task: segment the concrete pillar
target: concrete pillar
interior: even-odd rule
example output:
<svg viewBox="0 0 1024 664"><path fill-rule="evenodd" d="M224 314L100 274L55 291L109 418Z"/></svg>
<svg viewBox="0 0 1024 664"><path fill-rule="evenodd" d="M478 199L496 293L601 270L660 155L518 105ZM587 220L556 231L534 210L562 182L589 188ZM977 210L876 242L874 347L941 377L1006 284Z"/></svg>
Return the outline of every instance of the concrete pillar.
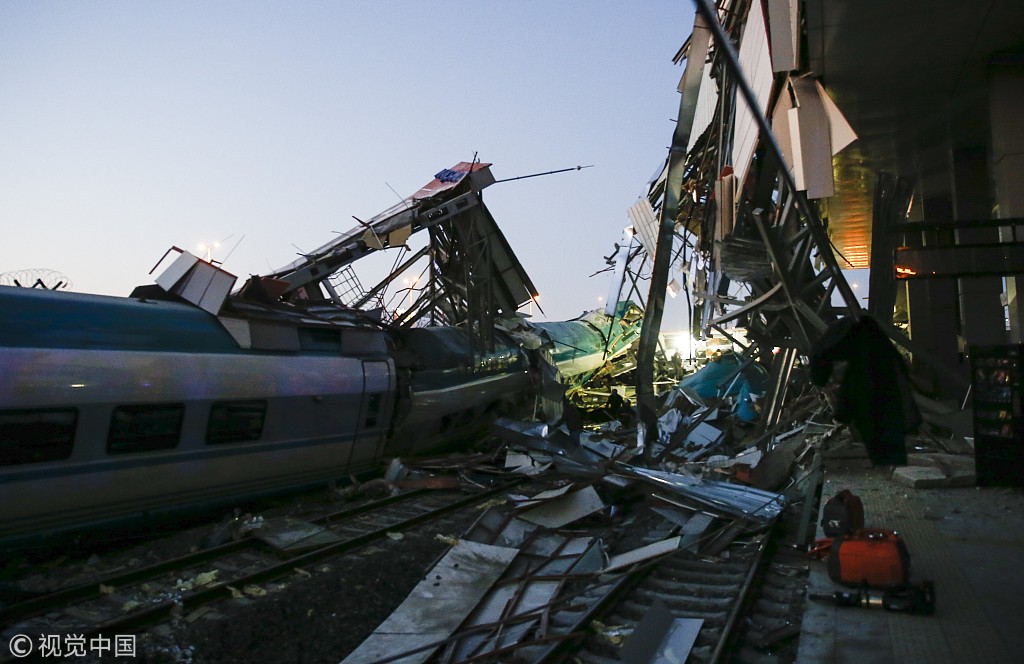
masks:
<svg viewBox="0 0 1024 664"><path fill-rule="evenodd" d="M954 279L938 279L918 278L907 281L910 334L913 341L922 344L945 366L961 373L965 378L969 378L969 368L957 344L960 318L957 283ZM962 390L951 385L931 366L915 358L911 369L915 382L929 394L942 399L962 398ZM952 201L945 198L930 198L924 200L924 219L931 221L949 220L952 216ZM931 234L932 241L948 245L953 242L953 237L940 237L947 232Z"/></svg>
<svg viewBox="0 0 1024 664"><path fill-rule="evenodd" d="M964 277L957 279L959 302L959 340L962 353L971 345L993 345L1007 343L1003 307L1000 301L1000 295L1003 291L1003 279L999 277ZM989 178L988 157L984 147L955 149L952 155L952 211L954 219L959 221L988 219L991 215L991 192ZM997 228L975 228L957 230L956 239L958 244L994 243L1000 241Z"/></svg>
<svg viewBox="0 0 1024 664"><path fill-rule="evenodd" d="M991 129L993 174L999 218L1024 217L1024 123L1020 119L1021 111L1024 107L1024 51L994 55L989 64L989 100ZM1013 343L1021 343L1024 339L1024 307L1018 297L1018 285L1024 286L1024 276L1008 276L1005 281L1009 324L1009 340Z"/></svg>

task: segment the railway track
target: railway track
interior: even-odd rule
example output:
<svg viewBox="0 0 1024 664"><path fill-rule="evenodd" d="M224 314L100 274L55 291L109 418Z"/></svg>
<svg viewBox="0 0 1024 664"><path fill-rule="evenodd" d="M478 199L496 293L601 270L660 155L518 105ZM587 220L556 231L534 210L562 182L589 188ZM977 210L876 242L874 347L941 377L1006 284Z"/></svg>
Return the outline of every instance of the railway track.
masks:
<svg viewBox="0 0 1024 664"><path fill-rule="evenodd" d="M524 664L567 662L594 664L648 660L625 654L640 642L653 649L669 623L683 619L676 627L695 636L683 659L690 664L719 664L725 662L794 662L805 597L808 564L798 535L809 531L800 525L818 511L804 509L804 499L794 495L772 529L745 533L737 523L718 519L691 544L621 570L609 564L613 556L670 540L688 530L653 510L641 509L625 520L568 531L535 532L518 545L517 563L530 557L495 583L501 593L480 603L505 607L500 613L473 613L450 638L429 647L436 649L427 661L447 664L485 662ZM463 538L483 544L508 545L510 514L475 523ZM586 571L578 562L563 562L571 543L589 538L599 540L609 563ZM545 599L537 599L542 585L561 584ZM374 663L401 661L409 653L396 653ZM660 620L659 635L639 636Z"/></svg>
<svg viewBox="0 0 1024 664"><path fill-rule="evenodd" d="M755 535L738 538L714 557L682 550L640 566L628 575L589 585L570 605L553 616L550 623L573 637L564 639L554 638L550 644L521 650L517 662L551 663L564 660L588 664L607 664L620 661L625 638L635 633L646 616L664 607L672 617L701 620L695 640L685 661L689 664L707 664L794 661L804 606L808 565L798 538L804 531L800 523L818 511L805 512L800 501L786 508L773 528ZM656 541L674 533L671 524L661 523L650 530L644 541ZM729 527L720 523L718 533Z"/></svg>
<svg viewBox="0 0 1024 664"><path fill-rule="evenodd" d="M497 655L505 662L538 663L571 661L591 664L609 664L622 661L619 654L625 639L636 631L641 621L660 604L676 618L695 618L703 621L688 661L692 664L718 661L733 636L771 535L766 534L730 545L724 557L708 557L681 550L623 573L603 574L572 587L551 609L544 631L532 642L524 641ZM663 522L652 527L642 539L641 545L657 542L675 534L674 524ZM462 661L495 661L480 657Z"/></svg>
<svg viewBox="0 0 1024 664"><path fill-rule="evenodd" d="M794 547L793 532L799 528L799 504L787 508L775 529L737 537L728 544L698 553L682 549L621 572L562 575L563 588L541 609L544 618L519 641L488 652L459 653L456 641L481 628L464 626L428 662L576 662L601 664L620 661L623 644L649 614L663 610L675 617L702 620L687 661L693 664L760 661L787 662L785 649L800 632L806 564ZM157 624L164 630L204 611L216 612L219 600L232 600L224 608L247 602L263 587L288 586L289 591L275 594L293 613L310 615L318 603L292 596L298 578L321 577L317 572L338 560L364 560L349 553L429 522L432 530L457 534L473 518L468 510L511 487L507 484L469 496L452 491L417 491L308 519L328 529L339 541L287 556L254 540L241 540L127 572L110 574L0 609L0 624L13 624L20 633L74 633L89 639L96 635L138 633ZM634 520L599 519L599 527L572 533L599 538L609 556L679 535L679 526L644 508ZM220 620L208 624L210 629L173 637L189 649L186 654L156 661L212 662L199 645L193 661L191 644L226 624ZM347 576L333 611L361 588L375 589L381 578ZM352 633L353 642L308 661L339 661L362 637ZM328 620L329 630L358 631L339 611L338 617ZM705 543L729 528L727 521L718 521L701 537ZM500 633L517 622L514 617L484 628ZM462 538L486 542L472 533L481 527L477 520ZM231 638L244 649L246 636L233 631ZM231 624L247 619L233 613ZM380 567L385 578L394 567ZM121 610L132 602L140 603L128 611ZM188 585L206 575L207 582ZM450 526L441 525L447 516Z"/></svg>
<svg viewBox="0 0 1024 664"><path fill-rule="evenodd" d="M447 664L497 661L512 664L568 662L606 664L624 661L623 647L651 613L674 619L691 619L696 638L685 661L691 664L716 664L724 662L793 661L776 655L798 635L804 598L807 561L790 545L792 518L772 529L738 537L709 555L682 549L623 571L592 574L555 574L547 567L558 553L539 557L531 572L516 571L509 580L497 582L515 588L507 592L508 603L498 622L464 623L427 661ZM630 532L614 534L614 528L572 534L601 537L609 556L661 541L679 534L677 525L649 513L631 525ZM560 580L566 584L547 604L517 613L512 604L536 591L537 585ZM481 530L500 534L501 528L481 529L477 523L467 536L483 543L494 543L499 536L480 537ZM500 636L529 622L533 624L520 640L500 642ZM731 526L721 521L703 537L706 543ZM396 653L378 663L401 660L407 653ZM800 510L791 507L787 511L796 518Z"/></svg>
<svg viewBox="0 0 1024 664"><path fill-rule="evenodd" d="M674 617L703 620L689 659L692 663L715 662L728 642L764 549L763 540L732 547L728 560L709 560L683 554L674 555L652 567L647 574L622 590L617 601L602 607L599 594L590 593L597 601L598 610L592 615L603 624L621 630L635 631L641 620L660 603L664 604ZM587 635L572 655L581 662L601 663L619 661L617 646L605 632L587 630ZM552 661L557 652L553 650L537 661ZM584 626L577 622L573 627L578 630Z"/></svg>
<svg viewBox="0 0 1024 664"><path fill-rule="evenodd" d="M412 491L352 508L335 511L308 520L323 529L317 537L329 542L303 549L298 553L285 553L251 537L128 571L118 571L0 608L0 625L6 625L4 633L34 634L59 633L82 635L87 641L101 635L136 633L149 626L175 619L219 600L258 595L261 584L292 575L310 575L308 570L358 551L362 547L447 516L465 510L507 490L512 484L508 483L469 495L458 491ZM19 661L5 653L0 661Z"/></svg>

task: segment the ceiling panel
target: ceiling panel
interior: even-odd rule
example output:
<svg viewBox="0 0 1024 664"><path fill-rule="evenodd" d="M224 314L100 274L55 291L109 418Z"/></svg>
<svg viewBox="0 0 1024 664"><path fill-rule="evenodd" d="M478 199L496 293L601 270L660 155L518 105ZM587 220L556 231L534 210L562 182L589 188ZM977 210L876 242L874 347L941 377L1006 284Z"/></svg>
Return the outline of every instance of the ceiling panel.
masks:
<svg viewBox="0 0 1024 664"><path fill-rule="evenodd" d="M861 139L839 154L836 161L837 194L828 205L833 240L842 253L858 254L870 240L870 221L874 178L880 169L917 180L921 196L949 195L948 156L956 147L985 145L989 141L986 65L993 52L1024 47L1024 2L1005 0L970 2L943 0L808 0L806 4L808 52L812 74L819 76Z"/></svg>

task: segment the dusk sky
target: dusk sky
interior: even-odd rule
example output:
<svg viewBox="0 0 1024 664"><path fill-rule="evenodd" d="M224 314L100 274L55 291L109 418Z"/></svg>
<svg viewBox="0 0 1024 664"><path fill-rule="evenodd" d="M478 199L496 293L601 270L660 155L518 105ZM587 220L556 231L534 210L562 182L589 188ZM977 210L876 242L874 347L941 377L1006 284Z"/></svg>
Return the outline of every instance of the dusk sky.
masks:
<svg viewBox="0 0 1024 664"><path fill-rule="evenodd" d="M317 246L394 203L418 189L438 171L479 154L499 179L593 163L593 169L492 186L484 192L485 201L539 289L547 319L565 319L597 307L609 284L606 274L594 278L628 221L626 213L666 156L678 107L677 81L683 71L670 60L692 29L693 4L686 2L300 2L58 2L7 0L0 7L0 219L6 235L0 249L0 272L33 268L57 269L70 277L76 291L120 295L154 279L147 273L172 244L201 255L200 244L227 239L211 256L240 278L278 268Z"/></svg>

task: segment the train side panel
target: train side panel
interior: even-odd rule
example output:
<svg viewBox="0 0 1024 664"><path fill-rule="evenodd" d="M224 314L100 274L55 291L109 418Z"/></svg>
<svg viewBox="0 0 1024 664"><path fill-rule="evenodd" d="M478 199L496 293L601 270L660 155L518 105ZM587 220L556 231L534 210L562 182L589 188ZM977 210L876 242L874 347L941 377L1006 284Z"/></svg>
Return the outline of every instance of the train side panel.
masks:
<svg viewBox="0 0 1024 664"><path fill-rule="evenodd" d="M385 359L370 361L351 357L164 353L15 348L0 350L0 365L6 378L0 389L0 431L26 433L41 420L45 426L34 430L60 433L73 418L73 441L65 457L35 461L0 457L0 531L5 537L23 532L77 527L168 507L208 502L229 496L253 495L368 469L379 456L394 404L394 366ZM13 455L10 439L0 446L0 455Z"/></svg>
<svg viewBox="0 0 1024 664"><path fill-rule="evenodd" d="M506 373L479 377L474 380L454 382L446 386L425 387L411 391L408 414L397 427L393 438L386 452L392 456L426 453L454 442L457 436L471 435L490 422L502 408L530 391L532 383L527 370L517 370Z"/></svg>

